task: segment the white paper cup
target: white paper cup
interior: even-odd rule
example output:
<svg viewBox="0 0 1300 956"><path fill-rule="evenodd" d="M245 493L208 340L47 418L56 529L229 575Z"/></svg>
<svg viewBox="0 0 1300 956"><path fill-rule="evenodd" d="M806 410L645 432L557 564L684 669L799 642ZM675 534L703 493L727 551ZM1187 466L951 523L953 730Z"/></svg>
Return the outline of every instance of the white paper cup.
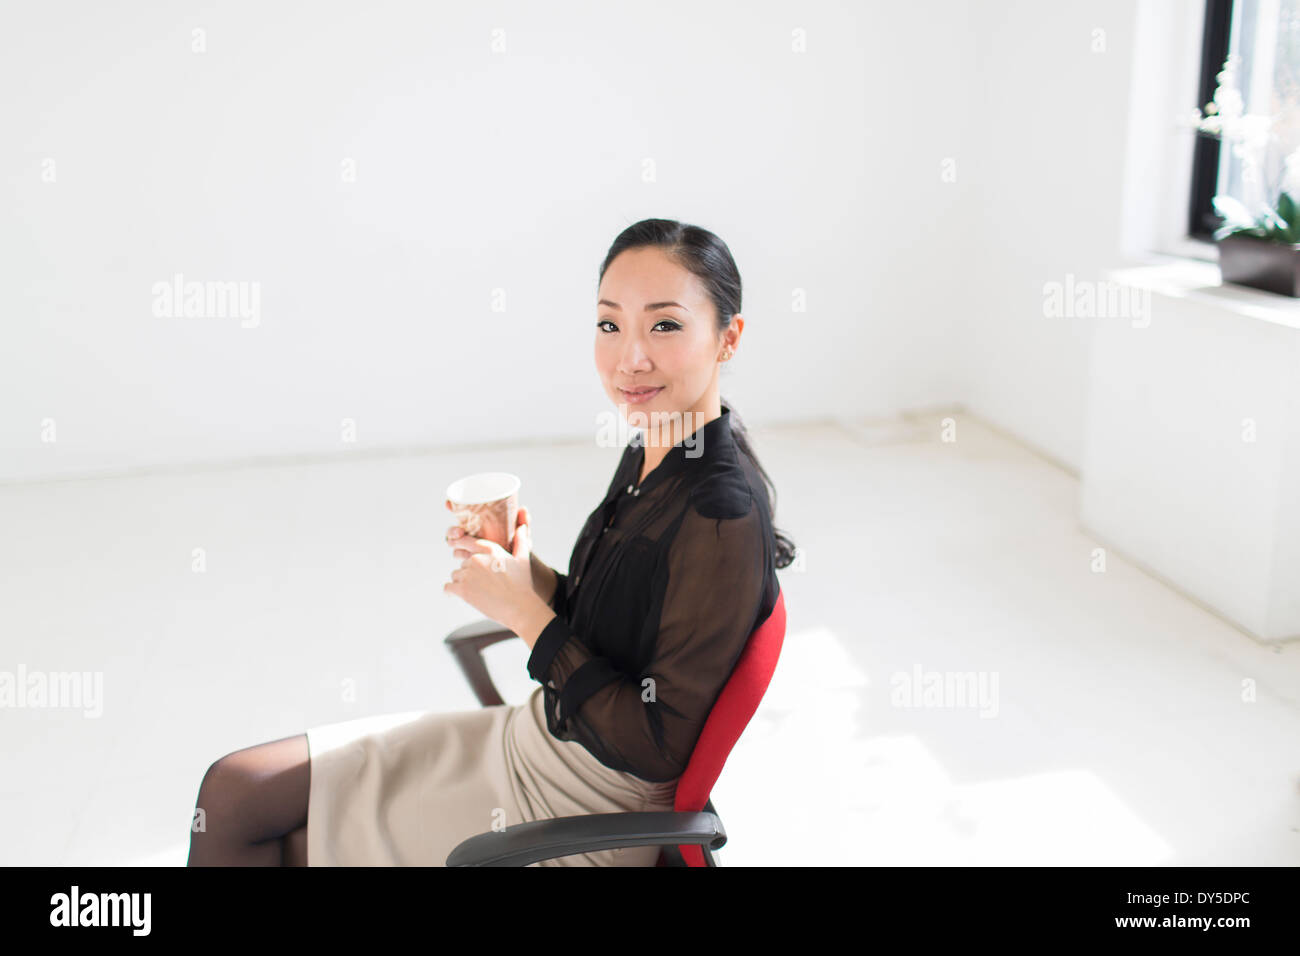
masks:
<svg viewBox="0 0 1300 956"><path fill-rule="evenodd" d="M446 500L458 524L474 537L493 541L508 551L512 550L514 530L517 519L520 479L511 473L499 472L484 472L465 476L451 483L446 490Z"/></svg>

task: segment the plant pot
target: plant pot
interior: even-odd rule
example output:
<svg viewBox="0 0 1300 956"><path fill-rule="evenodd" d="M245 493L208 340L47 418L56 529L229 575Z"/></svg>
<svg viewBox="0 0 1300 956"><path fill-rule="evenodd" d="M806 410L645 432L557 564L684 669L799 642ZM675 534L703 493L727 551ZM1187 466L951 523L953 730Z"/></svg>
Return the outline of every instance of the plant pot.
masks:
<svg viewBox="0 0 1300 956"><path fill-rule="evenodd" d="M1250 287L1291 297L1300 297L1300 244L1287 244L1248 235L1229 235L1217 241L1222 281Z"/></svg>

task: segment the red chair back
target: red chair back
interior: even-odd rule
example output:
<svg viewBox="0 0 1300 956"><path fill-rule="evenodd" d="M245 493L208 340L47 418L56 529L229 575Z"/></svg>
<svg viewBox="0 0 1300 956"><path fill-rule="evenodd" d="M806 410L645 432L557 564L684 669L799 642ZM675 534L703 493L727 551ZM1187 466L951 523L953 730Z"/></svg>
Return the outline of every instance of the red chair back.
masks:
<svg viewBox="0 0 1300 956"><path fill-rule="evenodd" d="M755 629L709 714L687 766L677 785L674 804L674 811L698 812L703 809L731 751L755 712L770 683L782 647L786 626L786 614L783 592L779 590L774 608L766 620ZM678 849L687 866L707 866L699 845L679 845Z"/></svg>

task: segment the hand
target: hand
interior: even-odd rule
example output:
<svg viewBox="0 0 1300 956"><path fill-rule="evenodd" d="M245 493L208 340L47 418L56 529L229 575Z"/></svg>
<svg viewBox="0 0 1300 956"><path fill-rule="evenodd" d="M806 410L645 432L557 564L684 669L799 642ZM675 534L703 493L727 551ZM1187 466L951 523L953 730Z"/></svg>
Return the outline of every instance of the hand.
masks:
<svg viewBox="0 0 1300 956"><path fill-rule="evenodd" d="M466 531L461 525L457 524L448 528L445 534L445 542L453 548L452 557L457 560L462 561L478 551L470 549L469 545L478 539ZM523 525L530 525L530 516L527 508L522 506L517 509L516 528ZM451 502L447 501L446 506L448 510L452 510Z"/></svg>
<svg viewBox="0 0 1300 956"><path fill-rule="evenodd" d="M488 618L518 632L516 624L520 623L539 601L533 587L531 552L531 537L525 509L519 509L512 552L489 540L476 538L457 528L448 530L447 541L454 547L453 556L463 559L460 567L452 572L450 581L444 584L443 591L460 597Z"/></svg>

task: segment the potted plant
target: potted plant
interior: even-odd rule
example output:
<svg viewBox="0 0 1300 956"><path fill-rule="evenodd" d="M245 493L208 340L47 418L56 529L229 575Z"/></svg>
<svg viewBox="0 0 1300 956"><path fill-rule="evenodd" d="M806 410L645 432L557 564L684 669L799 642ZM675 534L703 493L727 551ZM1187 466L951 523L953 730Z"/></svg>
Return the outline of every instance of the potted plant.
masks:
<svg viewBox="0 0 1300 956"><path fill-rule="evenodd" d="M1237 84L1238 55L1230 55L1219 75L1214 99L1192 118L1197 129L1231 145L1234 155L1242 161L1242 181L1255 198L1252 205L1228 195L1216 195L1211 202L1225 222L1212 234L1218 248L1222 281L1300 298L1300 201L1300 147L1286 156L1282 183L1261 183L1261 174L1273 135L1274 117L1243 113L1243 99Z"/></svg>

